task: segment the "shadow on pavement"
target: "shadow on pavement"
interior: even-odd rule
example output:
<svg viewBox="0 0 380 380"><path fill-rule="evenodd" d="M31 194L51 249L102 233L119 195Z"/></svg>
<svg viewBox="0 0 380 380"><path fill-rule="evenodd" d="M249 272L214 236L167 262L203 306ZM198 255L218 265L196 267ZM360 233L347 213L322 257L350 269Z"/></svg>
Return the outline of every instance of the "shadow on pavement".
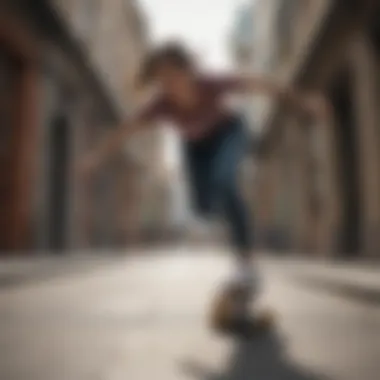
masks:
<svg viewBox="0 0 380 380"><path fill-rule="evenodd" d="M233 352L231 357L227 364L227 368L218 373L213 372L195 362L185 363L184 369L189 376L196 380L299 380L328 380L323 376L318 376L305 369L299 368L287 358L285 349L282 341L277 334L272 334L255 340L250 342L239 343Z"/></svg>

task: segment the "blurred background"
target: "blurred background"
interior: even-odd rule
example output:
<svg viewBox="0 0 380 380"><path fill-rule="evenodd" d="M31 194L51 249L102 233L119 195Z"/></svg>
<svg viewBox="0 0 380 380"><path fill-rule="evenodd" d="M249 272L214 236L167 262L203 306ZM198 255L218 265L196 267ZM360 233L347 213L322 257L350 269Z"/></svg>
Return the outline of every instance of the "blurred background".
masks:
<svg viewBox="0 0 380 380"><path fill-rule="evenodd" d="M156 128L126 144L125 151L87 183L74 175L74 164L87 152L97 144L108 131L133 111L140 98L133 83L144 53L157 41L173 37L180 38L202 57L204 65L215 70L236 70L273 77L281 83L324 92L334 106L333 125L321 125L285 111L270 100L256 96L241 100L241 106L250 121L253 152L244 165L243 176L246 193L255 209L257 242L261 247L303 252L307 255L377 256L379 250L380 200L378 85L379 31L376 5L344 6L338 1L288 0L239 2L226 0L219 6L212 4L205 6L215 13L215 21L198 17L193 6L175 2L123 1L77 0L71 1L2 2L1 44L2 121L0 249L5 257L24 250L28 256L34 251L62 252L86 248L125 248L140 243L194 239L219 240L219 232L197 233L197 223L187 202L186 185L175 133L168 127Z"/></svg>
<svg viewBox="0 0 380 380"><path fill-rule="evenodd" d="M212 280L224 271L224 253L229 252L223 227L199 222L190 205L177 136L167 124L126 142L124 151L87 180L75 175L77 161L136 108L141 100L134 79L145 53L158 42L175 37L191 47L207 69L266 75L285 85L324 92L333 106L333 120L324 124L285 109L272 100L255 95L239 99L239 105L249 121L252 149L242 166L242 184L255 219L256 250L265 253L263 268L274 288L269 297L282 311L300 351L312 358L307 362L337 379L378 379L380 352L380 272L379 268L380 248L380 5L377 1L305 0L121 0L0 0L0 319L1 379L148 379L153 375L131 374L125 368L115 375L100 375L94 367L104 355L100 348L116 346L109 336L97 335L109 323L118 325L107 319L112 313L131 322L126 304L149 300L158 307L149 313L171 316L169 304L153 302L165 294L185 320L187 335L198 324L189 322L178 310L199 308L189 300L203 300ZM231 371L223 379L250 379L261 374L260 379L314 379L276 361L278 373L250 372L242 363L244 376ZM333 301L306 291L297 295L292 286L278 279L285 275L337 291L342 299ZM104 321L93 326L94 340L82 332L68 333L69 312ZM154 343L130 343L132 348L140 344L141 355L154 355L148 346L163 354L165 327L154 325L159 332ZM29 324L36 333L48 322L65 332L59 339L48 329L44 348L35 345L41 338L30 335ZM204 345L209 353L220 346L205 342L194 332L171 351ZM58 276L68 285L47 283L31 290L30 280ZM299 301L316 315L323 310L328 314L314 319L299 313ZM183 374L172 374L150 363L166 379L188 378ZM197 371L196 379L220 379L216 376ZM76 352L87 352L80 371ZM345 304L343 294L360 302L355 306ZM96 263L102 263L95 273L81 270ZM65 352L59 343L67 334L69 342ZM339 360L326 354L335 345ZM71 364L51 365L64 356ZM85 341L100 355L91 356ZM141 321L148 305L135 319ZM316 351L304 348L307 340ZM267 357L277 356L270 347ZM24 359L33 351L35 359ZM193 282L196 273L200 289Z"/></svg>

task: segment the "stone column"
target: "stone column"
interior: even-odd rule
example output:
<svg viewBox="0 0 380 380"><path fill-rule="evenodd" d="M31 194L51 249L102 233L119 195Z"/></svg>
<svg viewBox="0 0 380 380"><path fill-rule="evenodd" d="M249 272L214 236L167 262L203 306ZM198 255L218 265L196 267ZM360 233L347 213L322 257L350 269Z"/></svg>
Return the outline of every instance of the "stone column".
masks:
<svg viewBox="0 0 380 380"><path fill-rule="evenodd" d="M285 199L288 205L288 227L292 245L293 248L298 251L303 251L307 249L309 244L308 237L310 228L309 219L308 196L310 178L307 169L307 165L309 157L309 149L305 131L305 126L301 125L298 119L293 116L288 116L285 128L286 136L286 149L283 159L287 161L287 170L283 176L286 189Z"/></svg>
<svg viewBox="0 0 380 380"><path fill-rule="evenodd" d="M284 149L284 131L285 125L282 123L276 125L277 130L272 137L273 138L271 155L269 165L267 194L262 195L267 198L267 212L268 222L267 231L270 233L272 240L274 237L276 246L280 248L284 248L284 243L288 246L289 215L288 190L288 186L289 184L286 179L286 175L285 171L287 163L286 155Z"/></svg>
<svg viewBox="0 0 380 380"><path fill-rule="evenodd" d="M81 152L83 129L83 116L82 111L84 106L83 101L81 103L81 96L74 100L73 98L67 108L67 126L65 127L69 129L68 163L68 172L66 180L68 182L67 189L67 223L65 227L67 231L66 236L66 248L70 250L75 250L82 247L82 243L83 234L81 222L81 209L82 205L81 192L82 179L79 178L77 171L77 164L81 158L82 150Z"/></svg>
<svg viewBox="0 0 380 380"><path fill-rule="evenodd" d="M270 151L266 156L261 158L258 165L257 182L258 180L255 208L256 212L255 217L255 229L260 243L263 242L264 244L267 239L267 235L275 226L275 213L276 191L276 180L278 172L276 159L274 152Z"/></svg>
<svg viewBox="0 0 380 380"><path fill-rule="evenodd" d="M338 191L338 159L336 151L336 144L334 131L333 118L326 123L319 123L314 126L315 134L311 137L314 144L314 151L318 174L316 179L316 183L320 204L320 209L317 221L317 225L316 250L320 255L329 256L336 253L337 247L338 226L341 216L341 204Z"/></svg>
<svg viewBox="0 0 380 380"><path fill-rule="evenodd" d="M50 160L49 153L49 132L50 132L52 116L56 107L59 102L58 95L58 91L54 75L50 72L45 72L41 79L41 101L39 109L40 119L40 124L38 152L36 157L37 161L37 174L34 192L36 196L35 199L34 213L36 217L34 221L35 225L35 248L39 250L45 250L49 248L48 226L49 224L49 189L48 166Z"/></svg>
<svg viewBox="0 0 380 380"><path fill-rule="evenodd" d="M361 200L362 210L362 226L361 237L363 250L366 255L378 255L380 247L380 172L379 168L380 158L380 147L379 140L377 82L378 72L377 61L374 49L364 31L359 31L352 45L351 57L354 85L354 102L357 119L357 129L359 160Z"/></svg>

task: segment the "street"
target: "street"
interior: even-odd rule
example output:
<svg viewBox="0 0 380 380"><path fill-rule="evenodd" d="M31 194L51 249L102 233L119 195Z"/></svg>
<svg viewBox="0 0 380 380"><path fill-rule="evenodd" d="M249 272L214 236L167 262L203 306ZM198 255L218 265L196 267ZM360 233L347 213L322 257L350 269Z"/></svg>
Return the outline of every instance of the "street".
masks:
<svg viewBox="0 0 380 380"><path fill-rule="evenodd" d="M262 302L277 312L277 327L272 333L251 342L239 343L215 336L208 328L206 318L207 308L216 287L228 272L228 262L224 257L208 252L193 257L190 250L174 250L168 254L120 258L82 273L76 273L0 291L0 380L7 380L181 380L185 379L204 380L282 379L287 380L378 380L380 371L380 307L351 300L324 291L302 286L293 279L280 262L270 261L262 263L265 286Z"/></svg>

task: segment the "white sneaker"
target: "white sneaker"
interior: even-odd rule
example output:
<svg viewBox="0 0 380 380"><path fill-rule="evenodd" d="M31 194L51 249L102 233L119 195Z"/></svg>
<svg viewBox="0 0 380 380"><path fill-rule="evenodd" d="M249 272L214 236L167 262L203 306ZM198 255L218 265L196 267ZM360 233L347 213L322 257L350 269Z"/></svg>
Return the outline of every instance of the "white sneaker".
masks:
<svg viewBox="0 0 380 380"><path fill-rule="evenodd" d="M256 298L259 291L259 276L257 270L249 265L239 268L229 282L229 285L246 290L250 293L251 298Z"/></svg>

